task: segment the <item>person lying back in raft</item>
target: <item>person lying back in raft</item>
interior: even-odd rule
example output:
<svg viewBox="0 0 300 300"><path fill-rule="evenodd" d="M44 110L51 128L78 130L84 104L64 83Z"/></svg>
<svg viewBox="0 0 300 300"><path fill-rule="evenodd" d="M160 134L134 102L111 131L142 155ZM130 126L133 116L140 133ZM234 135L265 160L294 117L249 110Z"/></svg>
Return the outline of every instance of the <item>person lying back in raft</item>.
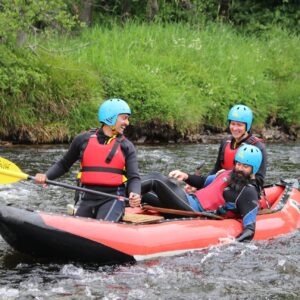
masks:
<svg viewBox="0 0 300 300"><path fill-rule="evenodd" d="M262 153L262 162L255 176L255 181L251 182L257 185L261 189L263 186L266 173L267 157L265 146L260 139L252 135L251 130L252 123L253 119L253 114L250 108L244 105L237 104L231 108L228 114L228 120L229 128L231 136L226 138L221 142L216 162L214 168L208 173L211 175L215 174L224 170L230 169L234 167L234 158L238 150L242 144L249 144L254 145L260 149ZM209 183L210 178L208 178Z"/></svg>
<svg viewBox="0 0 300 300"><path fill-rule="evenodd" d="M242 218L243 230L241 234L234 239L226 238L220 241L226 243L233 241L248 241L253 238L255 231L256 217L259 207L259 193L257 187L251 183L260 167L262 160L262 153L260 149L255 146L244 144L238 150L235 157L235 164L233 169L225 171L214 179L207 187L203 188L207 178L206 176L190 175L179 170L170 171L169 177L177 179L179 181L183 181L199 189L193 194L185 193L180 187L165 176L158 173L149 174L142 179L142 195L150 192L156 194L161 206L168 208L191 211L206 212L210 212L227 217L233 217Z"/></svg>
<svg viewBox="0 0 300 300"><path fill-rule="evenodd" d="M109 193L113 195L125 196L125 183L126 181L129 198L129 202L130 206L135 207L140 205L141 197L140 199L141 182L139 174L137 158L135 149L132 143L122 135L125 129L129 124L129 118L131 111L128 105L124 100L118 99L108 99L99 108L98 116L99 120L102 124L101 128L80 134L74 138L69 149L63 157L43 174L38 173L35 177L37 183L44 184L47 178L51 180L55 179L65 174L77 160L80 160L81 166L80 181L83 187L102 192ZM100 196L84 192L78 204L78 207L75 216L87 217L112 221L119 221L124 214L125 206L125 202L106 196Z"/></svg>

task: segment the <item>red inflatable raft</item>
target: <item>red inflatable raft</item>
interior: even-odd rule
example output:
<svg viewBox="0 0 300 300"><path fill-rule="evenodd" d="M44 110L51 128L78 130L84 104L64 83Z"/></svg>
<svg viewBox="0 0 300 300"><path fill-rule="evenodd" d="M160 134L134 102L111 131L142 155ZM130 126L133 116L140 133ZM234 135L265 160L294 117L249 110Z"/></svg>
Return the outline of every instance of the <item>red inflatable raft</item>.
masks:
<svg viewBox="0 0 300 300"><path fill-rule="evenodd" d="M241 232L242 228L240 220L232 219L217 220L192 218L161 220L153 224L131 224L126 222L116 223L48 213L15 208L10 206L0 206L0 232L4 239L16 250L38 257L48 257L61 259L94 262L104 264L130 262L168 255L174 255L218 244L220 237L236 236ZM267 201L271 204L271 209L266 210L266 214L258 214L256 229L255 240L264 240L292 232L300 226L300 193L295 184L279 184L265 188Z"/></svg>

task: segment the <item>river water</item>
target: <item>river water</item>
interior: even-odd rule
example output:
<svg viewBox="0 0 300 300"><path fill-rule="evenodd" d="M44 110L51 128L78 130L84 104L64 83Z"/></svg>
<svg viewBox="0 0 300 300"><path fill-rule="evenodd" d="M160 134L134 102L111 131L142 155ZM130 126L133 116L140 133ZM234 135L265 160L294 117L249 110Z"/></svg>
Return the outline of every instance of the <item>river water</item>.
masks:
<svg viewBox="0 0 300 300"><path fill-rule="evenodd" d="M17 253L0 237L0 299L221 299L300 299L300 229L289 235L267 241L252 242L248 244L241 243L220 247L214 247L178 256L156 259L127 265L109 266L99 266L95 264L45 262L36 260ZM155 170L166 174L171 170L178 168L192 173L198 162L205 159L204 174L211 168L217 155L218 145L211 144L205 145L137 146L141 175ZM72 203L73 192L59 187L49 187L45 189L28 182L20 182L12 184L0 186L0 204L10 203L18 207L65 213L67 203ZM66 151L66 146L60 145L50 146L17 146L0 148L0 155L10 160L19 166L23 172L33 175L38 171L44 171ZM267 146L269 165L266 183L273 183L282 178L300 178L300 143L292 144L271 144ZM77 169L76 165L69 173L59 180L73 185Z"/></svg>

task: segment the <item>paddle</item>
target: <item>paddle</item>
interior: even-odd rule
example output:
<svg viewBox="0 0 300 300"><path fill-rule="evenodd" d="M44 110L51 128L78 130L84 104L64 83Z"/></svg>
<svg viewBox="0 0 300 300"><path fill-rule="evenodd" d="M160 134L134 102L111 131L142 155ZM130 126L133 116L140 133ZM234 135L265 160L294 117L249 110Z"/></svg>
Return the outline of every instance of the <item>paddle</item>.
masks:
<svg viewBox="0 0 300 300"><path fill-rule="evenodd" d="M19 167L12 162L2 157L0 157L0 184L6 184L13 183L17 182L21 180L35 180L35 176L31 176L22 172ZM111 194L103 192L93 190L81 187L71 185L64 183L54 181L50 180L46 180L46 184L63 187L68 189L80 191L102 196L112 197L121 201L129 201L129 199L125 197Z"/></svg>
<svg viewBox="0 0 300 300"><path fill-rule="evenodd" d="M164 213L178 215L194 217L205 217L217 219L219 220L223 220L224 218L220 216L204 212L187 211L183 210L172 209L159 207L155 207L150 205L144 204L142 204L142 208L148 210L152 210Z"/></svg>
<svg viewBox="0 0 300 300"><path fill-rule="evenodd" d="M17 182L21 180L35 180L35 177L22 172L20 168L12 162L0 156L0 184L6 184L13 183ZM208 213L202 212L195 212L180 210L155 207L148 205L143 205L142 208L150 210L155 210L159 212L167 213L171 214L187 216L196 217L206 217L218 219L223 219L222 217ZM117 199L121 201L129 201L129 199L125 197L106 193L85 188L71 185L64 183L54 181L50 180L46 180L46 184L63 187L68 189L80 191L98 195L110 197Z"/></svg>
<svg viewBox="0 0 300 300"><path fill-rule="evenodd" d="M201 160L197 166L196 166L194 174L200 176L201 174L201 170L205 163L205 162L203 159L202 162Z"/></svg>

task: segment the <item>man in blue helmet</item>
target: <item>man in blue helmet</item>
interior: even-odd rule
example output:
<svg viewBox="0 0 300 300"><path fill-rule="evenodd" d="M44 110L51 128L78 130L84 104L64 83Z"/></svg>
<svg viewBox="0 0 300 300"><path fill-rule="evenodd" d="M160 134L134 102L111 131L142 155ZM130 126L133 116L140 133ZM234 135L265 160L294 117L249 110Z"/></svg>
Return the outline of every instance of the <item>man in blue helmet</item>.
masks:
<svg viewBox="0 0 300 300"><path fill-rule="evenodd" d="M207 177L199 175L185 173L179 170L175 170L169 173L169 177L174 178L179 181L183 181L192 186L196 187L198 190L192 194L185 193L180 187L164 175L157 173L153 173L146 176L142 179L142 195L149 193L156 196L156 204L168 208L202 212L210 212L230 218L242 218L243 230L234 240L238 241L248 241L253 238L255 231L256 217L259 207L259 201L260 197L257 187L251 183L253 181L261 165L262 159L262 153L260 149L255 146L245 144L239 148L236 154L233 169L224 172L218 176L208 185L204 188ZM232 238L226 238L220 242L225 243L233 240Z"/></svg>
<svg viewBox="0 0 300 300"><path fill-rule="evenodd" d="M138 168L137 158L135 149L132 143L123 136L124 131L129 124L129 118L131 111L127 103L121 99L108 99L99 107L98 118L102 125L100 128L79 134L74 139L65 155L44 174L36 173L36 183L44 184L46 179L52 180L61 176L67 172L75 162L79 160L81 165L81 169L79 175L79 179L82 186L93 190L120 196L125 196L125 182L126 184L126 189L129 195L129 202L130 206L135 207L140 204L140 197L141 183ZM112 221L119 221L124 213L125 206L124 202L111 197L103 196L87 193L82 193L75 216L87 217Z"/></svg>
<svg viewBox="0 0 300 300"><path fill-rule="evenodd" d="M244 105L237 104L231 108L228 114L228 120L229 128L231 136L226 138L222 141L220 145L217 159L214 167L209 174L215 174L221 170L225 170L233 168L234 164L234 158L239 148L243 144L249 144L254 145L260 149L263 155L263 159L260 167L255 177L256 177L255 182L258 187L262 188L264 183L264 179L266 174L267 156L265 146L258 138L251 134L251 129L253 118L253 114L250 108Z"/></svg>

